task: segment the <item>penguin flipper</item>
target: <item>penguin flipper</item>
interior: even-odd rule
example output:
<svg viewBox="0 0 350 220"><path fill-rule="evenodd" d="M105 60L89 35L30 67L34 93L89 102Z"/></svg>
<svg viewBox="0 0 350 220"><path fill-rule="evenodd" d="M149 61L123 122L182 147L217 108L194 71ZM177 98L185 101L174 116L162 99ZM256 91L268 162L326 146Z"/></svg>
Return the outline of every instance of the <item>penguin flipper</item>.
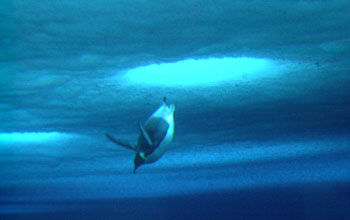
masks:
<svg viewBox="0 0 350 220"><path fill-rule="evenodd" d="M128 142L123 140L119 140L115 138L107 133L105 134L108 139L112 142L116 144L125 148L130 149L134 151L136 151L134 147L129 143Z"/></svg>
<svg viewBox="0 0 350 220"><path fill-rule="evenodd" d="M140 121L139 123L139 128L142 135L147 142L150 146L153 146L152 140L151 139L141 123Z"/></svg>

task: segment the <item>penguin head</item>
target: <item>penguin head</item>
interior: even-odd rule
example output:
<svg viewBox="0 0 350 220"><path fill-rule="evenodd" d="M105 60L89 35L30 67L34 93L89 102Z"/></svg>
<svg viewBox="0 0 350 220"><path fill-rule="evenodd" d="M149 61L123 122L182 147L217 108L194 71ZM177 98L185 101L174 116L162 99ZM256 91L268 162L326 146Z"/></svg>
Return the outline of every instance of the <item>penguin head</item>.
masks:
<svg viewBox="0 0 350 220"><path fill-rule="evenodd" d="M145 164L145 160L140 156L140 153L136 153L134 160L134 168L133 172L135 173L138 167L144 164Z"/></svg>
<svg viewBox="0 0 350 220"><path fill-rule="evenodd" d="M175 110L175 105L174 104L170 104L169 106L168 104L168 110L170 114L173 114Z"/></svg>
<svg viewBox="0 0 350 220"><path fill-rule="evenodd" d="M165 107L164 112L167 112L164 114L173 114L175 110L175 105L173 104L168 104L167 101L166 97L164 95L162 105Z"/></svg>
<svg viewBox="0 0 350 220"><path fill-rule="evenodd" d="M169 104L164 101L163 101L162 105L159 109L158 112L158 116L163 118L169 123L173 120L173 116L175 109L175 105L173 104Z"/></svg>
<svg viewBox="0 0 350 220"><path fill-rule="evenodd" d="M169 104L166 102L166 98L165 101L163 98L163 101L160 107L152 114L150 118L153 117L159 117L165 119L169 124L172 120L173 122L173 116L175 109L175 105L173 104Z"/></svg>

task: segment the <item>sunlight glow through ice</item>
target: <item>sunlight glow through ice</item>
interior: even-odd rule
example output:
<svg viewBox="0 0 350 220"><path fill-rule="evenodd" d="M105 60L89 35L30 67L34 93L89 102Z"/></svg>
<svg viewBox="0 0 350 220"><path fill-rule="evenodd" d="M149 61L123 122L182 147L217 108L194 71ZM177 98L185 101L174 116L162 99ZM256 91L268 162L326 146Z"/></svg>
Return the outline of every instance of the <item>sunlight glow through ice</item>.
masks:
<svg viewBox="0 0 350 220"><path fill-rule="evenodd" d="M143 84L157 86L168 86L172 87L181 86L214 86L220 83L233 80L250 80L265 76L271 72L266 71L272 67L272 62L268 60L259 58L247 58L249 57L231 58L227 57L225 58L193 59L184 60L173 63L165 63L143 66L128 70L124 76L125 80L137 84Z"/></svg>
<svg viewBox="0 0 350 220"><path fill-rule="evenodd" d="M12 132L14 133L0 133L0 144L3 143L42 143L50 141L57 141L67 137L70 135L57 132L26 132L22 133L16 132Z"/></svg>

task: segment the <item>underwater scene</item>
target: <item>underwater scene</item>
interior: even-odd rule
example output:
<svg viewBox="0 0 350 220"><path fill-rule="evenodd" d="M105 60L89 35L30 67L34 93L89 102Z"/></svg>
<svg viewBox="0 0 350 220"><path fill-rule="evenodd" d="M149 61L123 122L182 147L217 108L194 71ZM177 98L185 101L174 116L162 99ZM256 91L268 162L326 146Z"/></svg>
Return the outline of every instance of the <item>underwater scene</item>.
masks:
<svg viewBox="0 0 350 220"><path fill-rule="evenodd" d="M219 219L236 220L259 219L293 219L298 220L321 219L350 219L350 2L346 0L265 0L193 0L181 1L159 0L100 0L62 1L2 0L0 6L0 219Z"/></svg>

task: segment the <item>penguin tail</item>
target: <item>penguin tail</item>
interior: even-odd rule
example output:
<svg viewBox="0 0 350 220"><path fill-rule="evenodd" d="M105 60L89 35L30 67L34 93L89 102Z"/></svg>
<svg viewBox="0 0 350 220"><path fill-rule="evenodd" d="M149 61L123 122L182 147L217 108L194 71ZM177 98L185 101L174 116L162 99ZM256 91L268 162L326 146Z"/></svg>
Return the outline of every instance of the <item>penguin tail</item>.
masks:
<svg viewBox="0 0 350 220"><path fill-rule="evenodd" d="M118 139L114 137L107 133L105 134L108 139L112 142L118 145L131 150L136 151L134 147L128 142L127 141Z"/></svg>

